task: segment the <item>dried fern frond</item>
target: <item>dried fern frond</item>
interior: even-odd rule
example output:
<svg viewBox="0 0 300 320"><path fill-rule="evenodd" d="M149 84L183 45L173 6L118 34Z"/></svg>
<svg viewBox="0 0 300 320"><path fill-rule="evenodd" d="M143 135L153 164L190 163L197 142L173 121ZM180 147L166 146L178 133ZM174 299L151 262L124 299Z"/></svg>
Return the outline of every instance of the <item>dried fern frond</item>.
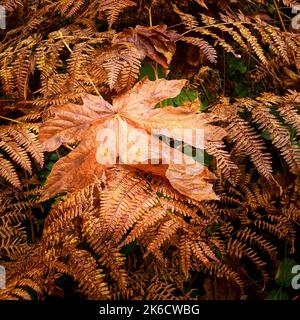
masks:
<svg viewBox="0 0 300 320"><path fill-rule="evenodd" d="M262 287L264 287L269 279L270 273L267 266L267 261L276 264L278 259L276 243L272 237L283 240L289 243L291 252L294 252L295 234L295 225L299 222L299 217L297 213L291 218L287 213L292 206L297 212L297 207L295 207L295 202L291 202L292 196L292 192L288 189L280 196L275 189L268 189L263 185L257 184L252 175L239 176L237 182L238 188L244 192L240 193L231 186L229 187L222 179L219 187L219 191L226 195L232 194L232 200L221 201L215 204L207 203L205 205L221 215L219 229L221 238L226 238L224 252L232 262L233 269L239 272L242 261L249 260L261 273L262 279L264 279ZM279 197L290 200L281 207L276 206L276 201ZM245 285L252 285L247 279Z"/></svg>
<svg viewBox="0 0 300 320"><path fill-rule="evenodd" d="M89 252L85 250L76 249L71 245L66 242L64 246L63 251L61 255L67 263L64 263L60 261L55 261L53 268L61 273L69 275L73 277L75 281L79 282L79 288L85 295L91 299L109 299L109 292L108 287L104 280L104 275L102 272L102 270L97 268L97 264L95 260Z"/></svg>
<svg viewBox="0 0 300 320"><path fill-rule="evenodd" d="M193 265L203 265L210 269L212 264L220 264L213 246L220 249L224 246L213 235L209 238L205 234L205 230L211 223L216 221L216 217L207 217L201 214L199 203L193 202L173 189L169 184L159 178L147 180L141 172L120 167L115 168L107 169L105 181L95 184L80 192L68 196L65 202L55 206L46 220L43 238L48 247L60 247L66 240L74 235L82 237L87 244L99 257L98 263L101 268L107 270L107 277L113 280L116 286L123 296L128 296L131 281L125 266L126 258L120 251L125 246L136 242L141 244L145 249L146 255L144 259L155 259L164 264L164 259L161 252L171 245L176 248L181 257L182 277L186 277L191 270ZM82 269L81 274L87 272Z"/></svg>
<svg viewBox="0 0 300 320"><path fill-rule="evenodd" d="M292 65L296 63L295 58L295 53L299 44L299 37L295 36L291 33L284 32L263 20L256 20L240 14L238 19L231 14L225 9L226 14L221 13L221 20L216 20L213 15L209 16L201 14L203 25L200 25L199 20L192 15L181 11L176 6L174 11L179 15L186 29L182 35L181 40L199 47L207 57L209 62L216 62L217 55L214 47L218 44L227 52L232 54L239 59L242 55L237 52L243 52L254 55L260 64L271 67L268 57L272 57L274 54L278 57L280 65ZM214 39L214 46L209 45L209 39ZM271 50L264 49L267 44Z"/></svg>
<svg viewBox="0 0 300 320"><path fill-rule="evenodd" d="M299 174L300 170L300 149L295 142L291 141L290 137L290 133L288 129L282 125L275 115L273 115L268 107L260 106L255 106L251 111L255 122L259 124L260 128L266 130L269 134L272 142L278 150L279 149L281 154L286 161L289 167L291 172L295 174Z"/></svg>
<svg viewBox="0 0 300 320"><path fill-rule="evenodd" d="M0 127L0 149L1 147L0 160L1 164L0 171L0 175L16 188L21 188L21 184L15 168L14 163L18 164L21 168L31 174L32 172L31 159L35 161L42 168L44 159L41 146L37 140L36 129L36 125L24 124L17 124L15 125L9 125Z"/></svg>
<svg viewBox="0 0 300 320"><path fill-rule="evenodd" d="M231 104L226 101L213 107L212 111L225 125L228 131L228 137L229 141L235 142L233 154L238 155L242 153L247 154L260 174L269 181L274 181L271 154L267 149L267 141L270 141L277 149L281 157L285 160L289 167L291 173L299 174L300 149L292 135L290 128L291 125L297 131L299 119L298 109L299 101L297 92L293 92L283 97L265 93L254 99L247 98L243 99L237 99L237 102ZM219 169L228 177L228 171L227 167L223 165L219 165ZM211 154L220 157L216 152L221 149L215 148ZM268 135L268 140L263 140L262 131ZM247 112L251 114L246 119ZM208 147L208 152L212 147ZM253 127L257 124L258 128Z"/></svg>
<svg viewBox="0 0 300 320"><path fill-rule="evenodd" d="M278 109L279 109L280 114L288 124L290 124L296 131L298 136L300 136L300 116L298 112L300 105L300 95L298 92L292 91L292 92L285 96L283 99L282 103Z"/></svg>
<svg viewBox="0 0 300 320"><path fill-rule="evenodd" d="M22 0L4 0L2 5L3 5L5 9L9 12L13 12L14 11L19 7L24 5L24 1Z"/></svg>
<svg viewBox="0 0 300 320"><path fill-rule="evenodd" d="M34 232L34 226L36 223L33 211L40 207L37 201L39 190L35 188L29 191L29 185L23 186L23 190L16 194L14 188L10 187L5 190L0 190L0 232L1 236L0 243L0 259L7 258L12 259L20 253L24 252L28 247L28 235L26 229L26 225L29 221L31 225L31 231ZM31 237L34 241L34 234L31 234Z"/></svg>
<svg viewBox="0 0 300 320"><path fill-rule="evenodd" d="M95 77L97 76L103 79L104 82L107 82L111 90L115 89L118 92L132 87L138 77L140 66L141 66L142 56L135 46L129 43L125 43L118 45L114 46L110 49L103 51L98 55L90 66L91 70L91 74Z"/></svg>
<svg viewBox="0 0 300 320"><path fill-rule="evenodd" d="M199 203L190 200L176 191L165 181L157 177L146 176L141 172L121 167L107 169L106 179L68 196L54 206L46 220L42 241L37 249L47 253L43 261L45 270L50 270L54 274L66 274L73 278L81 293L88 298L166 299L177 299L186 296L184 283L193 271L202 272L225 279L238 288L240 295L244 295L247 287L254 285L245 275L245 270L240 268L242 260L252 264L258 269L263 280L261 290L269 279L270 262L277 263L277 248L273 237L287 241L293 251L295 239L294 225L300 219L298 198L294 195L298 189L286 188L282 196L282 208L278 208L274 202L279 197L275 189L267 189L262 185L256 184L252 174L245 173L239 166L241 174L235 179L241 193L219 176L217 189L221 201L210 201ZM13 292L21 286L12 284L6 294L6 298L14 296L28 298L24 292ZM134 253L125 254L121 252L128 244L133 245ZM26 276L24 281L37 292L38 287L34 288L35 277L28 282ZM47 286L42 292L47 293ZM163 274L164 282L160 280Z"/></svg>
<svg viewBox="0 0 300 320"><path fill-rule="evenodd" d="M225 146L223 142L218 143L214 142L211 142L206 145L206 150L208 154L213 155L217 162L217 167L224 175L226 179L234 185L235 185L235 181L239 172L239 170L237 166L230 158L230 157L229 153L225 150L224 151Z"/></svg>

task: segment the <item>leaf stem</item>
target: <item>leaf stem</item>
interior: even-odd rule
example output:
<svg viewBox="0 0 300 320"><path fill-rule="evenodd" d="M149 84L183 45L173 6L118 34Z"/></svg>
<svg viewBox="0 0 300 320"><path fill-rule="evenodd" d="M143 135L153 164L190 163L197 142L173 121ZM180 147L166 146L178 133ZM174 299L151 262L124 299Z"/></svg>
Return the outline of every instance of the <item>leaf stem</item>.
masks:
<svg viewBox="0 0 300 320"><path fill-rule="evenodd" d="M75 149L70 146L71 145L66 144L65 147L70 150L73 151Z"/></svg>
<svg viewBox="0 0 300 320"><path fill-rule="evenodd" d="M196 31L197 33L197 30L205 29L214 27L218 27L224 25L235 25L248 24L253 25L253 23L252 22L240 21L236 21L232 22L224 22L220 23L212 24L201 26L200 27L198 26L190 29L182 33L178 39L175 42L179 41L183 37L187 34L191 32Z"/></svg>
<svg viewBox="0 0 300 320"><path fill-rule="evenodd" d="M148 8L147 8L149 15L149 26L152 27L153 26L152 19L152 10L151 6Z"/></svg>
<svg viewBox="0 0 300 320"><path fill-rule="evenodd" d="M282 16L277 3L277 0L273 0L274 5L278 16L279 18L284 31L287 32L287 30L284 23Z"/></svg>
<svg viewBox="0 0 300 320"><path fill-rule="evenodd" d="M6 120L20 124L24 123L22 122L11 118L5 117L0 115L0 118L4 119L5 120Z"/></svg>

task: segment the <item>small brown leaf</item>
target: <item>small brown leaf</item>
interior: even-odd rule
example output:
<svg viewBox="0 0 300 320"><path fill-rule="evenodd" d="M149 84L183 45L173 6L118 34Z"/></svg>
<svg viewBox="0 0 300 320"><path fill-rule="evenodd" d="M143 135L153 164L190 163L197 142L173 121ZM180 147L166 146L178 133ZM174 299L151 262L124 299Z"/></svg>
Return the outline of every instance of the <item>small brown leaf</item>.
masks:
<svg viewBox="0 0 300 320"><path fill-rule="evenodd" d="M115 36L113 40L113 44L128 42L134 43L141 53L143 53L144 57L148 57L160 64L162 67L167 68L171 61L176 49L175 41L180 37L176 32L167 30L167 25L160 25L152 27L146 27L138 25L134 29L132 28L126 29Z"/></svg>

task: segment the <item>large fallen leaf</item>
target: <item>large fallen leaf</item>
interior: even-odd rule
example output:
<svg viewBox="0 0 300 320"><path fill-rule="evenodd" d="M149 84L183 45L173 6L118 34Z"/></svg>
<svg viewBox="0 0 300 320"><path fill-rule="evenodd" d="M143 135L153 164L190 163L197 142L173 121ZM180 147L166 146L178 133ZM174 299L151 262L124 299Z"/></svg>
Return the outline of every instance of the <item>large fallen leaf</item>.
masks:
<svg viewBox="0 0 300 320"><path fill-rule="evenodd" d="M60 159L55 165L45 185L43 199L47 199L59 192L79 190L98 179L105 173L105 168L115 165L127 165L162 176L168 179L173 187L180 192L198 201L216 199L210 182L214 177L212 173L200 163L177 148L173 148L164 141L158 138L157 132L165 136L201 149L207 141L219 141L226 135L224 130L210 124L213 120L209 114L198 113L195 107L174 107L156 108L157 103L165 99L176 97L187 82L183 80L169 80L162 79L151 81L145 78L124 94L116 97L111 105L101 97L86 94L82 95L83 105L69 104L53 107L54 117L46 121L40 130L39 137L45 151L52 151L63 144L79 142L78 146L68 155ZM204 132L203 141L197 141L190 135L185 135L185 130L193 131L198 130Z"/></svg>

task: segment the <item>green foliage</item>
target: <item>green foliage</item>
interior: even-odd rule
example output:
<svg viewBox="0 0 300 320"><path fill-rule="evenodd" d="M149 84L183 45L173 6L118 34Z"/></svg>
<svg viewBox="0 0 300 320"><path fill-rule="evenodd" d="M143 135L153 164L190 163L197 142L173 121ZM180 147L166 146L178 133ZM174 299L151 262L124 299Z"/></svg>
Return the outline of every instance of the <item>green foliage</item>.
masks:
<svg viewBox="0 0 300 320"><path fill-rule="evenodd" d="M296 275L292 273L292 269L295 265L299 265L298 264L294 259L288 258L284 258L286 259L281 260L276 273L275 278L275 288L271 290L266 298L268 300L288 300L292 297L295 296L296 292L292 287L291 284L292 284L292 280L295 276Z"/></svg>
<svg viewBox="0 0 300 320"><path fill-rule="evenodd" d="M238 59L232 56L228 56L227 61L227 77L229 81L230 81L233 88L233 92L234 96L239 97L245 97L249 96L249 89L248 91L249 84L246 78L246 76L248 69L247 64L246 66L246 61L242 59Z"/></svg>
<svg viewBox="0 0 300 320"><path fill-rule="evenodd" d="M289 296L287 292L284 289L280 288L279 289L275 289L270 292L267 297L266 300L289 300Z"/></svg>
<svg viewBox="0 0 300 320"><path fill-rule="evenodd" d="M297 263L296 261L292 259L287 258L281 261L277 271L276 274L275 280L277 285L281 286L279 287L284 287L286 288L291 286L291 284L292 280L295 275L291 272L293 267L298 264Z"/></svg>

